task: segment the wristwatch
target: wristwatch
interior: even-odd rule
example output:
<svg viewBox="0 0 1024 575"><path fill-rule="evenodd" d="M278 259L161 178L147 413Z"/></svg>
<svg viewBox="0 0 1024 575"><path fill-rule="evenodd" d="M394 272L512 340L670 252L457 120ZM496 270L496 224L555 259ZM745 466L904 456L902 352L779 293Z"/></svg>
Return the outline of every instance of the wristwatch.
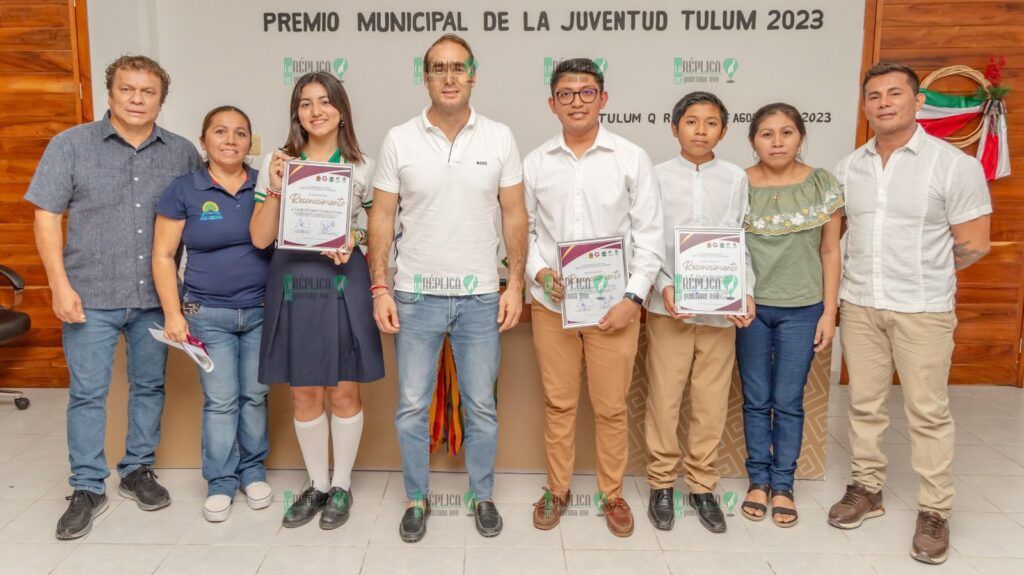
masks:
<svg viewBox="0 0 1024 575"><path fill-rule="evenodd" d="M623 299L628 299L632 301L638 305L643 306L644 299L635 294L631 292L625 292Z"/></svg>

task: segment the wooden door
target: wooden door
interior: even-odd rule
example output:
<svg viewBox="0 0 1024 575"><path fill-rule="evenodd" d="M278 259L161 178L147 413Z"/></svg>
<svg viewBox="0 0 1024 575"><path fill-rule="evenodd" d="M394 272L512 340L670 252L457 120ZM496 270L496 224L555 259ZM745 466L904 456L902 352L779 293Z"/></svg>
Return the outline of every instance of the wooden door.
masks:
<svg viewBox="0 0 1024 575"><path fill-rule="evenodd" d="M85 0L0 0L0 263L16 270L28 283L20 309L30 314L33 326L31 333L13 343L0 347L0 387L66 386L68 379L61 343L60 322L53 316L46 276L35 249L32 229L33 207L22 199L39 159L51 137L63 130L92 119L92 114ZM9 305L11 298L9 288L0 291L0 303Z"/></svg>

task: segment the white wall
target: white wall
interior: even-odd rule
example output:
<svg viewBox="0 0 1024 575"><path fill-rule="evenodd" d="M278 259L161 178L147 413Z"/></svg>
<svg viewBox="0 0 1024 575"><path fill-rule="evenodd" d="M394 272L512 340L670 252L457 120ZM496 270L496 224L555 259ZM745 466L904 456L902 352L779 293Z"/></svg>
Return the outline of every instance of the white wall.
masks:
<svg viewBox="0 0 1024 575"><path fill-rule="evenodd" d="M803 2L796 0L734 0L728 8L757 11L757 31L684 30L681 10L701 10L715 4L693 0L649 0L641 3L609 0L553 4L540 0L493 0L484 7L509 12L510 32L483 31L483 8L477 3L438 0L428 6L409 0L302 1L262 0L89 0L89 16L97 118L105 111L103 69L112 59L127 51L155 56L172 73L172 87L160 124L195 141L204 112L218 104L233 103L249 112L266 149L281 145L286 131L290 86L283 83L283 59L347 59L349 66L343 77L353 102L359 139L370 155L375 157L386 130L418 113L427 102L424 86L413 84L412 63L441 32L356 32L356 12L435 10L459 11L469 31L460 33L473 44L481 68L472 101L480 112L512 126L523 154L556 133L559 126L546 105L547 88L543 81L543 58L585 56L607 59L608 114L641 113L643 121L637 124L606 123L609 128L643 145L656 163L679 152L662 117L682 94L694 89L710 89L721 96L731 111L749 114L762 104L783 99L806 112L831 115L830 123L809 123L808 162L829 168L854 146L864 0ZM663 10L668 14L668 31L561 31L572 10ZM341 23L339 31L294 33L263 30L263 12L338 11ZM723 73L715 83L675 83L674 59L720 62L734 57L739 64L731 84ZM817 30L767 31L771 10L822 10L823 27ZM720 156L746 167L752 161L744 123L734 124L720 150ZM527 11L535 27L541 10L548 12L551 31L523 31L523 11ZM658 116L653 125L646 121L651 112ZM721 10L713 10L721 23Z"/></svg>

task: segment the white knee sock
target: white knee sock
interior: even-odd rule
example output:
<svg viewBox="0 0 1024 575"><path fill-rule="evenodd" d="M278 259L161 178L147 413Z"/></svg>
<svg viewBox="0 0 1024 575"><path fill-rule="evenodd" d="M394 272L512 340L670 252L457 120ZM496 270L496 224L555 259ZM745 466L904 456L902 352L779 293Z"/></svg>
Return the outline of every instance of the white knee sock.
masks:
<svg viewBox="0 0 1024 575"><path fill-rule="evenodd" d="M326 493L330 487L328 476L328 447L329 429L326 412L312 421L304 422L294 419L294 425L301 452L308 472L313 485L319 491Z"/></svg>
<svg viewBox="0 0 1024 575"><path fill-rule="evenodd" d="M351 486L351 474L359 447L363 426L363 413L361 409L356 415L346 418L340 417L332 414L331 427L333 442L334 469L333 474L332 486L350 490Z"/></svg>

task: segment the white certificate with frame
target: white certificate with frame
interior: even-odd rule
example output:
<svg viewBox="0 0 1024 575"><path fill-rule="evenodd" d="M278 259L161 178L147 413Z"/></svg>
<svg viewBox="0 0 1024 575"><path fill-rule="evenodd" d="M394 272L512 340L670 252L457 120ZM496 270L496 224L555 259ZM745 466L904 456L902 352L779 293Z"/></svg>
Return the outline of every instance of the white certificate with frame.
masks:
<svg viewBox="0 0 1024 575"><path fill-rule="evenodd" d="M321 251L346 247L350 233L353 165L349 164L326 163L295 159L286 162L282 186L282 194L277 248L282 249L309 251Z"/></svg>
<svg viewBox="0 0 1024 575"><path fill-rule="evenodd" d="M578 328L598 325L602 317L623 298L628 278L626 263L624 236L558 242L558 272L564 287L564 295L561 305L562 324L564 329Z"/></svg>
<svg viewBox="0 0 1024 575"><path fill-rule="evenodd" d="M715 228L675 227L675 249L674 300L677 313L713 315L747 315L746 283L746 258L745 233L743 229Z"/></svg>

